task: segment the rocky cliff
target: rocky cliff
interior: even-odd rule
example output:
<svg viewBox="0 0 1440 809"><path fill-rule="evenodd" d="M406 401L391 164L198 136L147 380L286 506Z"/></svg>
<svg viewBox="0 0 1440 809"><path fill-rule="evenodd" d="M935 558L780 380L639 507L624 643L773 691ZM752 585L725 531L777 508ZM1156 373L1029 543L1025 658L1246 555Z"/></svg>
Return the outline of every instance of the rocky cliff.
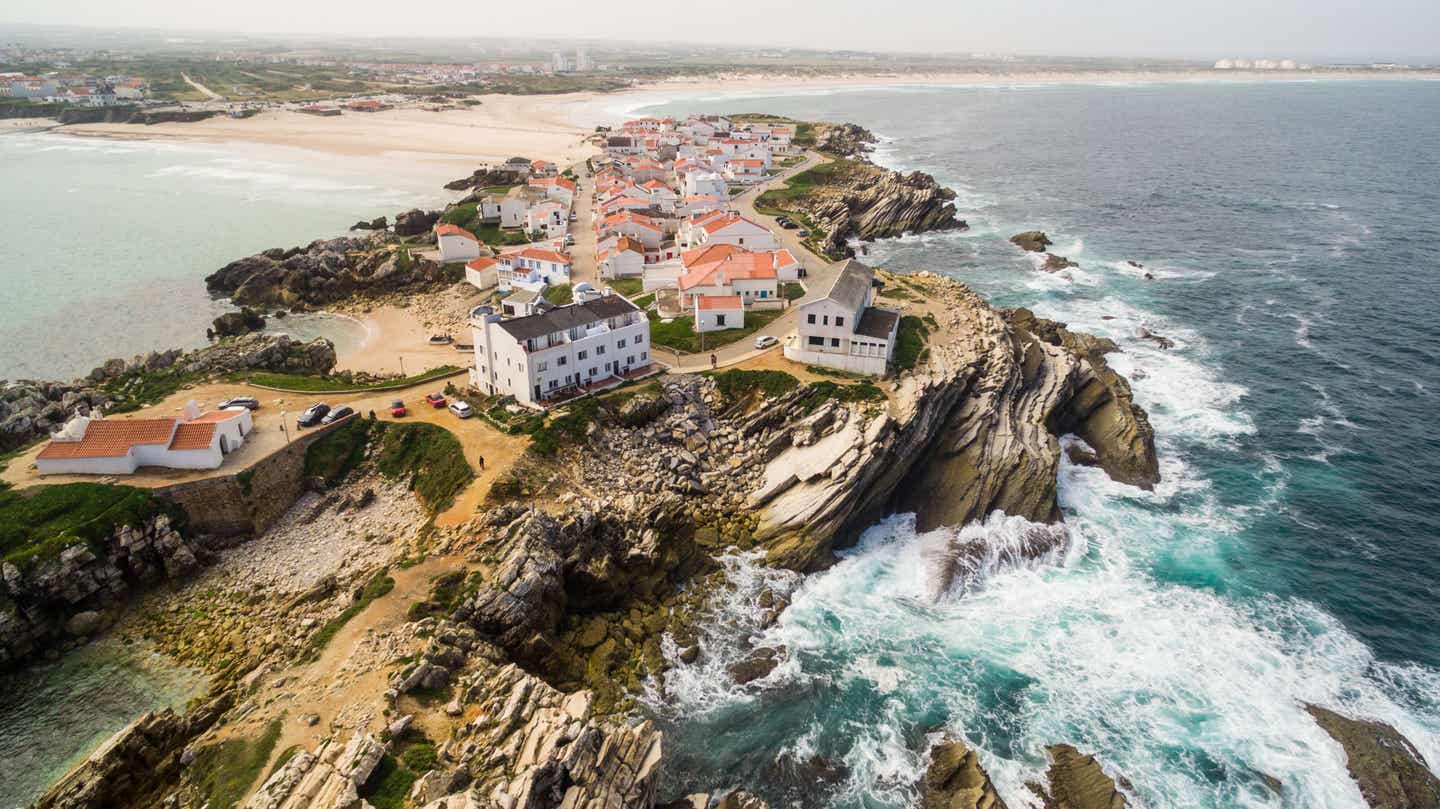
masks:
<svg viewBox="0 0 1440 809"><path fill-rule="evenodd" d="M802 437L774 451L765 471L766 481L752 495L749 504L760 513L756 536L769 547L772 562L806 571L827 563L833 544L846 540L887 509L915 512L919 530L969 523L997 511L1042 523L1060 520L1055 488L1060 455L1059 435L1074 431L1091 444L1109 474L1118 480L1148 487L1158 480L1158 463L1147 415L1133 401L1127 383L1103 363L1104 345L1033 318L999 311L961 284L929 273L905 280L889 277L889 283L918 285L934 304L927 315L935 324L925 361L899 379L888 410L861 420L853 415L827 423L818 438Z"/></svg>
<svg viewBox="0 0 1440 809"><path fill-rule="evenodd" d="M282 334L249 334L189 352L178 349L155 351L129 359L111 358L92 370L86 377L70 382L23 380L0 384L0 452L27 445L50 435L75 415L88 415L95 409L133 409L157 381L168 380L177 388L183 381L246 370L259 370L305 374L323 374L331 370L336 362L335 347L326 339L298 342Z"/></svg>
<svg viewBox="0 0 1440 809"><path fill-rule="evenodd" d="M1350 718L1320 706L1307 705L1306 709L1319 725L1345 749L1348 768L1362 795L1372 809L1437 809L1440 805L1440 781L1431 770L1415 746L1392 726L1378 721Z"/></svg>
<svg viewBox="0 0 1440 809"><path fill-rule="evenodd" d="M384 233L315 241L304 247L274 248L232 262L204 279L211 293L228 295L237 305L298 308L316 307L361 295L376 295L398 291L420 292L439 288L455 280L447 277L442 267L433 261L411 257L406 251L390 249ZM403 213L395 223L396 234L422 233L428 230L438 215L429 216L427 222L416 224Z"/></svg>
<svg viewBox="0 0 1440 809"><path fill-rule="evenodd" d="M34 656L66 642L79 643L102 630L134 592L165 580L183 579L199 566L199 558L206 553L203 546L187 538L172 525L169 513L160 513L138 524L117 526L109 535L95 543L76 543L49 557L0 562L0 670L29 662Z"/></svg>

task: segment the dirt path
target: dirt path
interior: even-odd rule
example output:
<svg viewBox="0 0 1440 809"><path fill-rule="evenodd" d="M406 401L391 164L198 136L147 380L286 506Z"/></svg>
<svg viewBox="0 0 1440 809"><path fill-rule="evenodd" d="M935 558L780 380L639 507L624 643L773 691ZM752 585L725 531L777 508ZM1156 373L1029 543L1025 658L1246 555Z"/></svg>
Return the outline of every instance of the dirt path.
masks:
<svg viewBox="0 0 1440 809"><path fill-rule="evenodd" d="M188 75L182 72L181 75L184 81L196 90L213 100L222 100L222 96L190 78Z"/></svg>
<svg viewBox="0 0 1440 809"><path fill-rule="evenodd" d="M282 753L296 745L312 751L323 739L335 734L331 726L338 718L351 732L364 728L376 733L383 723L384 693L389 686L390 668L369 640L407 623L410 604L428 598L431 579L449 571L467 568L461 557L434 557L411 567L389 571L396 584L390 592L377 599L339 631L314 662L266 675L260 682L255 699L261 701L278 692L278 696L220 735L251 735L283 712L282 733L261 773L268 774ZM306 714L320 717L313 726L300 721ZM251 792L261 784L251 784Z"/></svg>

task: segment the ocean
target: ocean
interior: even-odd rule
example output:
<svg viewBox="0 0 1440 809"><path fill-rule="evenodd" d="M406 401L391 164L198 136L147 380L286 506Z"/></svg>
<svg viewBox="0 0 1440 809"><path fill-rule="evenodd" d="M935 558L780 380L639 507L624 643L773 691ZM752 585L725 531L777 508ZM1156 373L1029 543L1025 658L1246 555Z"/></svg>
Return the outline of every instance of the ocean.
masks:
<svg viewBox="0 0 1440 809"><path fill-rule="evenodd" d="M874 159L892 168L925 170L958 191L957 208L971 229L871 244L866 261L897 271L935 270L965 281L1000 306L1022 306L1121 344L1111 364L1129 376L1155 427L1164 480L1151 494L1112 482L1099 470L1064 465L1059 496L1072 539L1066 552L1022 566L991 563L964 592L929 593L926 550L958 530L1001 548L1027 526L1010 517L918 535L906 514L879 522L830 570L803 580L735 555L726 561L742 596L770 587L792 592L793 603L773 629L757 630L753 596L716 605L699 663L679 666L645 700L668 733L669 795L744 785L780 806L909 807L931 742L948 732L971 743L1011 807L1034 804L1023 783L1043 778L1046 744L1069 743L1096 755L1144 807L1365 807L1339 749L1302 710L1307 701L1392 723L1435 768L1440 764L1440 443L1431 420L1440 409L1440 279L1431 250L1440 236L1440 84L1418 81L1215 82L880 88L775 95L730 93L676 97L635 110L647 114L754 111L860 123L883 137ZM723 669L752 634L791 652L759 692L729 685ZM1024 229L1043 229L1080 268L1050 276L1005 240ZM1142 328L1175 341L1169 351L1139 337Z"/></svg>
<svg viewBox="0 0 1440 809"><path fill-rule="evenodd" d="M395 154L371 158L338 157L287 147L85 138L44 132L0 135L0 219L11 236L0 274L0 379L70 379L87 373L107 357L129 357L157 349L202 347L210 321L233 306L206 293L203 277L231 261L271 247L288 247L343 234L353 222L420 206L436 207L454 196L440 187L464 170ZM331 337L342 351L360 344L364 329L346 320L306 314L276 325L296 338Z"/></svg>

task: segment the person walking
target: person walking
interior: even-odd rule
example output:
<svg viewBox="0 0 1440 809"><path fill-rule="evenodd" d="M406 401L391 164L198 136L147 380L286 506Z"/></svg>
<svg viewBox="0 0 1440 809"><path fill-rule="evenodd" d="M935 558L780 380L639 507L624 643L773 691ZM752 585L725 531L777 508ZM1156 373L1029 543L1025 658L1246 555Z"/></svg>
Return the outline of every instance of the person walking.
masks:
<svg viewBox="0 0 1440 809"><path fill-rule="evenodd" d="M710 363L712 370L716 369L718 365L718 359L716 354L712 353L710 356Z"/></svg>
<svg viewBox="0 0 1440 809"><path fill-rule="evenodd" d="M481 471L483 472L485 468L485 460L483 456L477 456L478 464Z"/></svg>

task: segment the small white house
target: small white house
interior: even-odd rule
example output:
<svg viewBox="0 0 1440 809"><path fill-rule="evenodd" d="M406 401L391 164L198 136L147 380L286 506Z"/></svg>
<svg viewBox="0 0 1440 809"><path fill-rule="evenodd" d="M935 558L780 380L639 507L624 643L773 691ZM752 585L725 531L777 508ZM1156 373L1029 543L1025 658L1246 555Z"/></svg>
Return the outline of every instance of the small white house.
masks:
<svg viewBox="0 0 1440 809"><path fill-rule="evenodd" d="M768 229L752 221L737 214L718 216L713 215L692 231L692 245L696 246L710 244L730 244L753 251L762 251L775 250L777 246L773 233Z"/></svg>
<svg viewBox="0 0 1440 809"><path fill-rule="evenodd" d="M694 319L694 328L697 333L703 333L743 327L745 305L740 295L697 295L693 297Z"/></svg>
<svg viewBox="0 0 1440 809"><path fill-rule="evenodd" d="M465 272L465 280L479 290L486 290L498 286L499 280L499 261L491 257L480 257L467 262Z"/></svg>
<svg viewBox="0 0 1440 809"><path fill-rule="evenodd" d="M515 288L537 290L549 285L567 284L570 280L572 264L568 254L536 247L526 247L500 255L498 271L500 291L508 291Z"/></svg>
<svg viewBox="0 0 1440 809"><path fill-rule="evenodd" d="M37 456L36 464L40 474L133 474L139 467L149 466L180 469L214 469L220 467L226 455L242 446L253 427L251 412L241 407L201 414L193 401L186 405L185 415L180 418L146 419L101 419L79 416L72 419Z"/></svg>
<svg viewBox="0 0 1440 809"><path fill-rule="evenodd" d="M481 255L481 245L477 237L468 231L456 225L440 223L434 227L441 263L447 263L471 260Z"/></svg>
<svg viewBox="0 0 1440 809"><path fill-rule="evenodd" d="M610 240L596 257L601 277L606 279L639 276L645 272L644 245L624 235Z"/></svg>

